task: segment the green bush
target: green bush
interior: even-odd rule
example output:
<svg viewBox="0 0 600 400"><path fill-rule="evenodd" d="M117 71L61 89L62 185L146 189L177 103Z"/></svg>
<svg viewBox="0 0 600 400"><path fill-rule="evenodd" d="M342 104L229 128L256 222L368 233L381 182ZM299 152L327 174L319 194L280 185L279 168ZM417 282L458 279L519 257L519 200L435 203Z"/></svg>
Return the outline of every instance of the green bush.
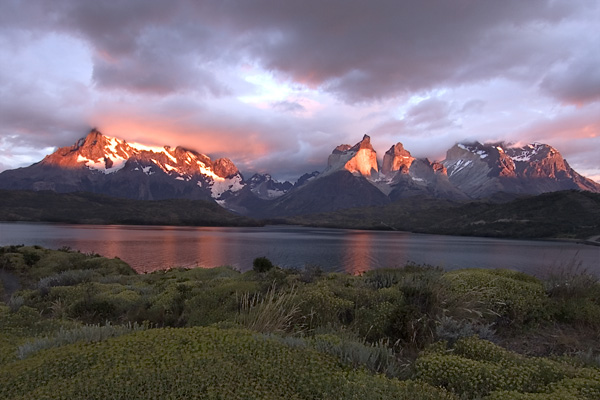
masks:
<svg viewBox="0 0 600 400"><path fill-rule="evenodd" d="M541 281L516 271L504 270L466 269L446 273L443 277L449 284L450 292L468 299L471 305L480 315L487 316L487 320L495 322L501 327L510 327L518 329L525 324L539 322L547 319L549 315L548 306L548 299Z"/></svg>
<svg viewBox="0 0 600 400"><path fill-rule="evenodd" d="M588 368L576 368L570 364L543 358L522 356L504 349L492 343L472 337L458 340L453 348L449 350L439 346L421 355L415 365L417 377L435 386L441 386L465 398L477 398L488 395L494 399L516 398L531 399L546 398L537 393L551 394L550 398L561 398L560 393L570 393L565 398L587 399L587 393L595 394L600 386L600 370Z"/></svg>
<svg viewBox="0 0 600 400"><path fill-rule="evenodd" d="M253 270L259 273L263 273L268 271L272 269L274 266L270 260L268 258L264 257L258 257L253 260Z"/></svg>

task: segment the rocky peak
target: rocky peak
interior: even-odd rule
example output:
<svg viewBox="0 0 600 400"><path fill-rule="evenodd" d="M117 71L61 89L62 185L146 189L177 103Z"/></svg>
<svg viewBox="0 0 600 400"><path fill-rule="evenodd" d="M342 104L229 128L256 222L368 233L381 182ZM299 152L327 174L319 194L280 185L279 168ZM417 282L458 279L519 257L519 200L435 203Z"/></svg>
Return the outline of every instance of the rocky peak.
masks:
<svg viewBox="0 0 600 400"><path fill-rule="evenodd" d="M524 176L532 178L556 178L563 177L572 178L574 172L559 152L551 146L544 144L537 143L519 147L514 147L507 149L507 153L515 163L516 169L518 173Z"/></svg>
<svg viewBox="0 0 600 400"><path fill-rule="evenodd" d="M385 154L383 159L383 163L381 171L384 174L388 174L391 172L400 171L400 173L408 173L411 165L415 159L408 151L404 149L403 144L399 142L392 146Z"/></svg>
<svg viewBox="0 0 600 400"><path fill-rule="evenodd" d="M345 153L352 148L352 146L347 144L343 144L338 146L333 150L332 154L343 154Z"/></svg>
<svg viewBox="0 0 600 400"><path fill-rule="evenodd" d="M223 178L228 178L233 176L239 173L238 169L230 159L226 158L219 158L214 162L213 166L215 174Z"/></svg>
<svg viewBox="0 0 600 400"><path fill-rule="evenodd" d="M344 169L354 174L368 177L378 172L376 153L372 146L368 135L364 135L363 139L355 145L351 146L346 144L338 146L332 152L328 159L328 167L326 173Z"/></svg>
<svg viewBox="0 0 600 400"><path fill-rule="evenodd" d="M294 187L289 181L281 182L274 180L270 174L254 174L248 181L251 191L258 197L265 200L272 200L285 194Z"/></svg>
<svg viewBox="0 0 600 400"><path fill-rule="evenodd" d="M505 150L506 145L503 143L489 143L483 144L476 141L471 143L459 143L448 150L446 159L443 163L448 169L449 174L452 175L470 165L485 165L489 171L490 176L496 176L513 177L516 175L515 168L515 163Z"/></svg>
<svg viewBox="0 0 600 400"><path fill-rule="evenodd" d="M298 187L303 185L311 180L315 179L321 173L318 171L314 171L311 173L306 173L304 174L299 178L298 179L294 185L294 187Z"/></svg>
<svg viewBox="0 0 600 400"><path fill-rule="evenodd" d="M73 146L59 148L59 149L42 160L42 165L52 166L56 166L64 168L79 168L84 164L89 164L88 168L98 169L113 170L122 167L124 162L136 151L124 141L119 139L104 136L97 129L92 129L86 137L79 139Z"/></svg>

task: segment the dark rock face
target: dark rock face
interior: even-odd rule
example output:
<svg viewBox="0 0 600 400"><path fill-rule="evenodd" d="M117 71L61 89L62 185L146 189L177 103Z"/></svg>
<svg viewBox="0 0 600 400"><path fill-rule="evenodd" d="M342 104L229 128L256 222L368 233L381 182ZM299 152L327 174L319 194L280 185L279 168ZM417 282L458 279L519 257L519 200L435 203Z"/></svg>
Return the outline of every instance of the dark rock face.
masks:
<svg viewBox="0 0 600 400"><path fill-rule="evenodd" d="M293 186L295 188L301 186L305 184L311 180L315 179L320 173L319 171L314 171L311 173L307 173L302 175L296 182Z"/></svg>
<svg viewBox="0 0 600 400"><path fill-rule="evenodd" d="M264 216L277 217L325 212L348 208L383 205L390 202L389 198L362 176L357 176L347 171L341 170L327 175L314 180L291 191L287 194L276 200L265 210L260 214Z"/></svg>

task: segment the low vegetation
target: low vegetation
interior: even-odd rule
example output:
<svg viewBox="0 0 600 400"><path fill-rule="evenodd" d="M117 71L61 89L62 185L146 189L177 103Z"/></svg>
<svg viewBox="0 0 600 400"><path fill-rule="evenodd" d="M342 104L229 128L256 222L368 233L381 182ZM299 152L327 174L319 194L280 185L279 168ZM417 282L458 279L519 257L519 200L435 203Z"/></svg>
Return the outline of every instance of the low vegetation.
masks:
<svg viewBox="0 0 600 400"><path fill-rule="evenodd" d="M0 247L0 362L0 399L149 399L237 398L284 399L596 399L600 398L600 284L594 276L568 270L540 279L514 271L470 269L447 272L437 268L411 265L398 269L371 270L359 276L322 272L315 266L300 271L280 269L263 257L255 259L253 270L243 273L227 267L208 269L175 269L140 275L119 260L71 251L21 246Z"/></svg>

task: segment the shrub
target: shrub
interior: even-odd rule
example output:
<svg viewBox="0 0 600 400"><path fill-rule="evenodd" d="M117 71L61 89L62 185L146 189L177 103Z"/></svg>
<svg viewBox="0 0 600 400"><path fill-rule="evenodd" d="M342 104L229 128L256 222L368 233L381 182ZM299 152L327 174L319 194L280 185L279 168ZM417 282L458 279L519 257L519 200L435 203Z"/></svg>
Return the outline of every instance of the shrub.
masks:
<svg viewBox="0 0 600 400"><path fill-rule="evenodd" d="M489 395L493 398L502 399L541 399L546 397L529 394L541 392L553 394L547 398L561 398L559 394L566 391L563 383L575 378L584 379L582 386L592 394L600 384L600 372L594 369L576 368L569 364L543 358L527 357L508 351L492 343L472 337L458 340L452 350L447 350L442 347L434 348L420 356L416 363L417 377L433 385L439 385L466 398L478 398ZM594 381L597 386L589 385Z"/></svg>
<svg viewBox="0 0 600 400"><path fill-rule="evenodd" d="M380 341L371 345L333 335L317 335L308 342L317 350L324 353L334 355L342 362L356 368L363 367L374 373L382 373L390 377L398 377L405 366L399 365L396 355L390 347L384 341Z"/></svg>
<svg viewBox="0 0 600 400"><path fill-rule="evenodd" d="M79 342L97 342L105 340L112 337L116 337L136 331L143 330L148 327L135 323L131 323L124 325L113 325L108 323L104 325L86 325L71 329L65 329L61 328L56 334L50 337L39 338L19 346L17 352L17 358L23 359L41 350L62 346Z"/></svg>
<svg viewBox="0 0 600 400"><path fill-rule="evenodd" d="M68 270L70 271L65 271L49 276L40 279L36 287L43 292L47 292L49 288L56 286L70 286L75 285L79 283L86 282L90 282L94 276L94 272L90 270Z"/></svg>
<svg viewBox="0 0 600 400"><path fill-rule="evenodd" d="M258 257L253 260L253 270L259 273L263 273L268 271L274 267L272 263L268 258L264 257Z"/></svg>
<svg viewBox="0 0 600 400"><path fill-rule="evenodd" d="M379 375L372 375L363 370L354 371L340 365L337 359L308 348L292 348L280 342L243 330L221 330L213 328L182 328L178 329L153 329L113 338L92 344L77 343L49 349L0 367L0 398L77 398L100 399L108 398L132 400L154 398L293 399L345 399L448 400L456 398L445 391L422 382L402 382Z"/></svg>
<svg viewBox="0 0 600 400"><path fill-rule="evenodd" d="M452 293L471 299L471 304L479 308L477 311L488 318L492 322L496 322L500 326L518 328L528 323L538 322L547 318L548 314L547 308L548 300L541 282L535 278L514 271L504 270L467 269L448 272L443 277L448 283Z"/></svg>
<svg viewBox="0 0 600 400"><path fill-rule="evenodd" d="M475 336L485 340L494 341L495 339L495 331L492 329L491 324L484 324L478 323L468 320L458 320L448 316L444 316L437 320L436 333L436 339L447 341L451 346L459 339Z"/></svg>
<svg viewBox="0 0 600 400"><path fill-rule="evenodd" d="M308 285L298 289L298 295L300 302L299 306L301 310L301 314L304 316L307 329L313 329L320 326L334 325L343 324L348 322L348 316L353 314L354 304L352 301L337 296L333 289L324 281L320 281L315 284Z"/></svg>
<svg viewBox="0 0 600 400"><path fill-rule="evenodd" d="M104 299L95 298L93 299L84 299L74 304L70 311L70 316L83 322L92 324L104 322L115 318L117 308L112 302Z"/></svg>

